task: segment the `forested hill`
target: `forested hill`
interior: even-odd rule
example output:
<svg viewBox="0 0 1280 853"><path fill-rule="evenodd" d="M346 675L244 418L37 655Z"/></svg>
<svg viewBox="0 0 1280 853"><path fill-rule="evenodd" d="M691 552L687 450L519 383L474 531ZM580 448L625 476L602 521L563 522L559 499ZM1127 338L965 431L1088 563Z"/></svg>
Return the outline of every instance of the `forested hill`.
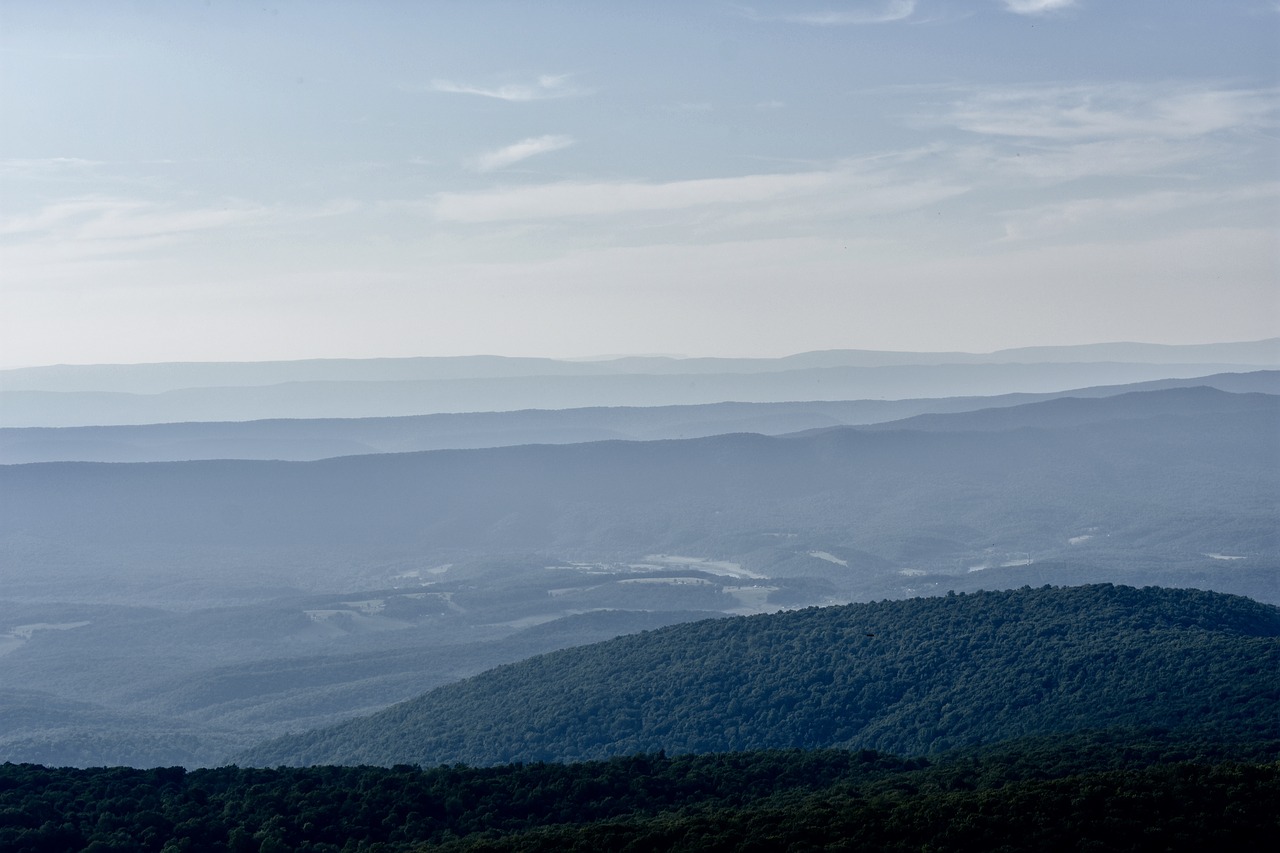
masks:
<svg viewBox="0 0 1280 853"><path fill-rule="evenodd" d="M919 754L1022 736L1123 726L1194 727L1239 735L1280 733L1280 609L1242 598L1199 591L1099 586L1033 589L872 603L685 624L540 656L443 687L386 711L324 730L278 739L241 758L253 764L493 764L511 761L576 760L661 750L675 753L834 746Z"/></svg>

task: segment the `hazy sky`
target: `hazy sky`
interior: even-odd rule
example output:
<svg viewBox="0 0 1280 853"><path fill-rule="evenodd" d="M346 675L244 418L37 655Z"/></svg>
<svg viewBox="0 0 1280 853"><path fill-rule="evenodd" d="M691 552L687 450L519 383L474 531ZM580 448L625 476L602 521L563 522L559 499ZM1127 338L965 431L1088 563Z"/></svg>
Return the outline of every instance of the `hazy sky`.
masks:
<svg viewBox="0 0 1280 853"><path fill-rule="evenodd" d="M798 0L794 2L172 2L0 2L0 367L52 363L470 354L577 356L610 353L773 355L823 348L962 350L1129 339L1169 343L1252 339L1280 335L1280 4L1271 0Z"/></svg>

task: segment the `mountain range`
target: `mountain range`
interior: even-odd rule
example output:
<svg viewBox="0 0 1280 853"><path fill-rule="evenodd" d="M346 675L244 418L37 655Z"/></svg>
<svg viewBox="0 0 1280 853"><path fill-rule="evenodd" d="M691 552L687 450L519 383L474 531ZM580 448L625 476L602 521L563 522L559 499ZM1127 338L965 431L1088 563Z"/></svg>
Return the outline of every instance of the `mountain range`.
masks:
<svg viewBox="0 0 1280 853"><path fill-rule="evenodd" d="M835 556L820 574L851 580L866 571L858 563L927 572L996 567L1019 557L1032 562L1114 560L1117 554L1177 564L1232 562L1241 573L1276 560L1276 442L1280 397L1189 388L1089 400L1064 400L957 415L954 428L933 420L929 428L836 428L781 437L741 434L675 441L609 442L355 456L300 463L234 460L143 464L49 463L0 467L0 538L11 555L27 554L25 568L46 563L37 581L28 570L6 579L13 589L83 582L74 560L90 560L99 583L120 583L139 576L170 584L177 573L220 571L225 582L269 582L285 554L306 560L321 551L346 562L346 575L373 560L415 561L425 567L470 554L540 552L634 560L649 554L714 554L772 574L794 539ZM309 582L313 589L333 588L323 565L315 565Z"/></svg>
<svg viewBox="0 0 1280 853"><path fill-rule="evenodd" d="M359 415L395 386L523 388L545 405L558 388L594 389L591 408L461 412L393 418L295 419L0 429L0 460L0 494L0 759L83 765L214 764L274 736L336 724L528 656L692 620L1027 586L1115 583L1219 590L1278 604L1280 373L1271 368L1273 342L1217 348L1096 347L972 356L833 352L762 361L649 359L586 363L477 359L275 364L70 367L1 374L0 412L26 392L66 400L85 392L151 400L202 397L202 382L233 382L215 393L278 404L295 385L309 394L335 382ZM600 401L645 383L718 401L666 407L606 407ZM854 375L892 387L894 399L819 399L826 389L803 381ZM1074 374L1112 376L1114 364L1073 362L1082 358L1118 358L1151 381L1063 390L1054 383ZM724 402L716 393L773 384L792 398L782 402ZM944 397L910 398L911 376L944 389ZM955 396L968 381L991 382L996 396ZM1210 374L1174 379L1173 366L1190 364ZM1211 373L1215 363L1249 366L1247 372ZM1017 392L1021 381L1051 391Z"/></svg>
<svg viewBox="0 0 1280 853"><path fill-rule="evenodd" d="M533 409L694 405L732 401L756 403L942 397L1054 392L1077 388L1280 368L1280 338L1256 342L1178 347L1127 344L1017 350L986 354L827 351L776 359L623 359L585 362L494 358L327 360L296 362L61 366L0 371L0 427L48 427L299 418L354 418Z"/></svg>
<svg viewBox="0 0 1280 853"><path fill-rule="evenodd" d="M741 432L775 435L825 427L890 422L922 413L940 414L1019 405L1061 397L1102 397L1138 391L1201 386L1237 393L1280 393L1280 371L1264 370L1030 394L890 400L816 401L772 403L713 403L685 406L622 407L458 413L381 418L326 418L199 422L103 426L0 428L0 464L52 461L181 461L195 459L272 459L302 461L356 454L493 447L526 444L565 444L592 441L691 438Z"/></svg>

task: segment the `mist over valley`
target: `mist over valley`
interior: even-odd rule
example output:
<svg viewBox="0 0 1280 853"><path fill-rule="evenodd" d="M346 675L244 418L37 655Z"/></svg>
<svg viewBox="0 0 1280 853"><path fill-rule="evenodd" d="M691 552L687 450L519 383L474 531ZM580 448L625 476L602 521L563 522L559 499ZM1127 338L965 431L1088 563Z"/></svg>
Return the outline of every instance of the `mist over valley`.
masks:
<svg viewBox="0 0 1280 853"><path fill-rule="evenodd" d="M1099 583L1214 589L1279 604L1275 434L1280 423L1275 370L989 397L546 410L327 421L304 420L37 430L45 452L157 456L244 448L248 457L156 462L46 461L0 466L3 615L0 650L5 726L0 743L7 759L72 764L217 764L267 738L369 713L504 662L677 622L985 589ZM355 454L295 462L263 458L277 445L307 455L307 440L359 444ZM5 430L0 445L18 455L32 430ZM414 443L447 449L391 452Z"/></svg>

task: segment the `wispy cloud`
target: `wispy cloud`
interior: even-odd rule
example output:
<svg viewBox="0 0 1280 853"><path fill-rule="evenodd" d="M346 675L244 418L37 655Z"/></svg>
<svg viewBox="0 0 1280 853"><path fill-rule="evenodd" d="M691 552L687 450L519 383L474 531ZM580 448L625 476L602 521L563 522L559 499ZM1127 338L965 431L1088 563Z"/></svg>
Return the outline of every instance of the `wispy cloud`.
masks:
<svg viewBox="0 0 1280 853"><path fill-rule="evenodd" d="M46 205L33 213L10 216L0 221L0 237L29 241L49 241L61 244L102 245L109 243L126 246L131 241L147 241L172 239L201 232L260 225L273 222L299 221L337 215L355 210L359 205L350 201L337 201L310 208L286 208L241 202L230 202L217 206L182 208L136 199L109 197L86 197L60 200Z"/></svg>
<svg viewBox="0 0 1280 853"><path fill-rule="evenodd" d="M1091 197L1005 212L1005 240L1016 240L1050 236L1082 227L1097 226L1109 227L1117 220L1130 220L1136 217L1146 218L1193 208L1229 205L1233 207L1261 200L1280 201L1280 183L1270 182L1265 184L1211 191L1157 191L1114 197Z"/></svg>
<svg viewBox="0 0 1280 853"><path fill-rule="evenodd" d="M832 173L812 172L787 175L753 175L729 178L698 179L661 183L631 182L567 182L466 193L442 193L436 199L435 214L441 220L461 222L480 222L608 215L641 211L673 210L715 204L741 204L777 198L791 194L812 193L829 187L834 178Z"/></svg>
<svg viewBox="0 0 1280 853"><path fill-rule="evenodd" d="M1059 87L1016 87L975 92L955 102L943 115L943 121L970 132L995 136L1064 141L1140 136L1163 138L1190 138L1220 131L1256 128L1275 122L1280 110L1276 90L1246 89L1204 89L1191 91L1126 85Z"/></svg>
<svg viewBox="0 0 1280 853"><path fill-rule="evenodd" d="M495 86L476 85L441 79L433 80L429 86L430 91L445 93L473 95L515 102L523 102L579 96L589 94L593 91L572 85L572 75L564 74L557 75L542 75L530 82L509 83Z"/></svg>
<svg viewBox="0 0 1280 853"><path fill-rule="evenodd" d="M861 2L841 4L838 8L817 9L809 11L762 12L752 7L741 7L742 12L753 20L764 22L772 21L815 26L840 26L885 23L906 19L914 13L918 0L882 0L878 2Z"/></svg>
<svg viewBox="0 0 1280 853"><path fill-rule="evenodd" d="M1191 181L1251 156L1261 136L1273 136L1280 123L1280 89L1224 88L1210 83L1195 85L1115 83L1068 86L1009 86L978 89L967 87L941 89L921 100L933 104L928 114L921 112L909 121L921 128L949 126L969 134L946 148L954 169L980 183L1003 177L1053 183L1092 177L1143 176Z"/></svg>
<svg viewBox="0 0 1280 853"><path fill-rule="evenodd" d="M258 225L271 217L268 208L240 204L234 207L179 209L135 199L111 197L83 197L52 202L31 213L6 217L0 221L0 266L14 274L15 280L31 286L51 275L98 275L122 264L155 260L156 254L200 235L231 228Z"/></svg>
<svg viewBox="0 0 1280 853"><path fill-rule="evenodd" d="M1058 10L1069 8L1077 5L1077 0L1001 0L1007 11L1025 15L1039 15Z"/></svg>
<svg viewBox="0 0 1280 853"><path fill-rule="evenodd" d="M432 211L438 220L463 223L544 220L575 217L599 217L720 207L745 223L749 220L765 221L785 210L812 217L814 212L839 210L862 213L907 208L961 192L964 188L931 186L922 192L918 181L903 181L889 170L873 171L851 165L824 170L659 182L621 181L591 182L565 182L460 193L449 192L436 195ZM774 206L773 213L761 213L762 206Z"/></svg>
<svg viewBox="0 0 1280 853"><path fill-rule="evenodd" d="M150 278L153 286L200 270L202 263L192 264L190 252L199 252L206 262L231 262L245 250L245 236L273 233L285 242L299 231L311 231L314 221L359 210L360 203L343 199L316 206L282 206L236 201L215 205L184 207L125 197L82 197L54 201L29 213L0 219L0 266L9 276L12 287L0 288L8 296L37 293L49 283L82 283L114 281L126 292Z"/></svg>
<svg viewBox="0 0 1280 853"><path fill-rule="evenodd" d="M164 237L195 231L260 222L269 215L268 209L260 206L242 205L178 210L137 200L113 198L83 198L60 201L50 204L33 214L10 217L0 222L0 234L9 235L22 234L55 235L61 238L84 241Z"/></svg>
<svg viewBox="0 0 1280 853"><path fill-rule="evenodd" d="M141 202L108 198L80 198L59 201L48 204L33 213L20 214L0 219L0 235L41 234L55 229L106 217L124 215L145 205Z"/></svg>
<svg viewBox="0 0 1280 853"><path fill-rule="evenodd" d="M504 168L534 156L564 149L573 145L575 141L571 137L564 135L544 135L525 139L502 148L479 155L470 164L475 171L488 172Z"/></svg>
<svg viewBox="0 0 1280 853"><path fill-rule="evenodd" d="M984 145L963 147L955 150L958 166L1041 181L1060 182L1088 177L1158 175L1173 167L1223 153L1227 147L1217 142L1200 139L1177 140L1138 137L1077 142L1003 146Z"/></svg>
<svg viewBox="0 0 1280 853"><path fill-rule="evenodd" d="M13 178L43 177L73 173L77 174L102 165L100 161L71 157L51 157L49 158L18 158L0 159L0 177Z"/></svg>

